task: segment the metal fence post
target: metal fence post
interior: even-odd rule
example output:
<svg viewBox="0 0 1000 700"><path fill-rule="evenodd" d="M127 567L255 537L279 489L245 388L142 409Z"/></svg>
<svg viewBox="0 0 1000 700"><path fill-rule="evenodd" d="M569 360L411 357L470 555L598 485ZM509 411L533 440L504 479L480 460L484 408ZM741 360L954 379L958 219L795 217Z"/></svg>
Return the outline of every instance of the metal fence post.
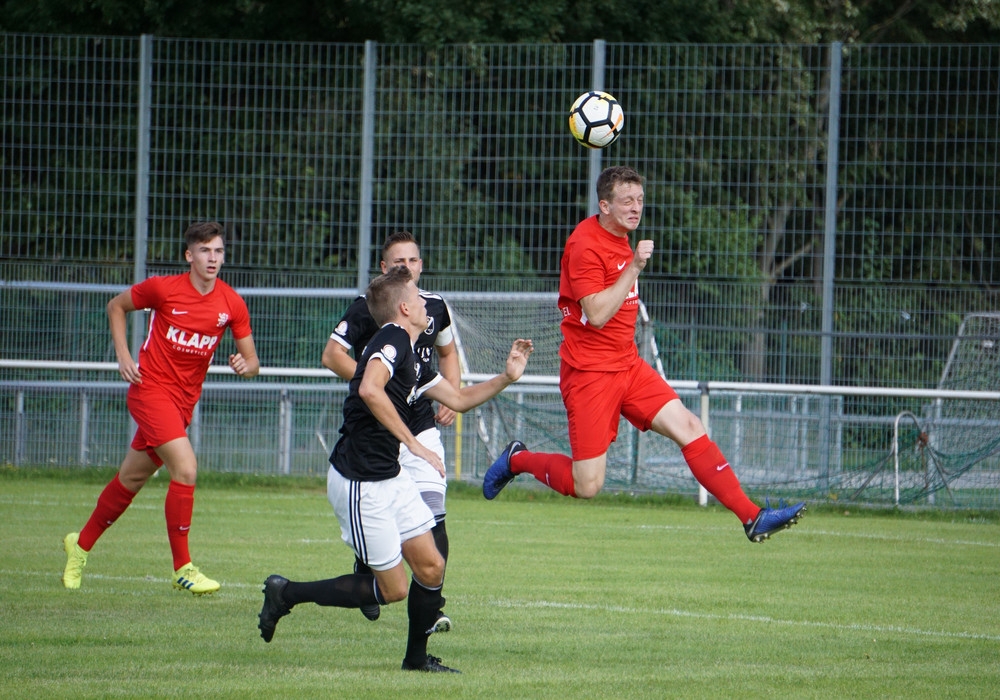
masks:
<svg viewBox="0 0 1000 700"><path fill-rule="evenodd" d="M700 406L701 420L707 435L711 437L709 420L710 412L709 386L708 382L699 382L698 387L700 394ZM706 506L708 502L708 493L706 488L699 483L698 498L699 505Z"/></svg>
<svg viewBox="0 0 1000 700"><path fill-rule="evenodd" d="M87 466L89 459L89 437L90 407L89 394L85 391L80 391L80 423L79 446L78 458L80 466Z"/></svg>
<svg viewBox="0 0 1000 700"><path fill-rule="evenodd" d="M146 279L147 273L146 265L149 218L150 150L151 137L152 67L152 35L141 35L140 42L139 88L137 111L135 236L134 243L134 267L133 282L138 283ZM145 332L145 313L132 313L131 324L131 344L133 357L137 357Z"/></svg>
<svg viewBox="0 0 1000 700"><path fill-rule="evenodd" d="M369 284L369 270L372 246L372 222L374 155L374 131L376 91L377 42L370 40L365 42L364 63L363 109L362 120L360 190L358 233L358 291L362 294Z"/></svg>
<svg viewBox="0 0 1000 700"><path fill-rule="evenodd" d="M588 186L588 214L592 215L597 214L599 205L595 186L597 178L601 171L602 165L602 149L591 149L588 158L589 177ZM593 43L592 70L592 90L603 92L606 62L606 41L596 38Z"/></svg>
<svg viewBox="0 0 1000 700"><path fill-rule="evenodd" d="M820 385L832 385L833 372L834 282L836 268L836 235L839 156L838 152L842 71L842 44L834 41L830 46L830 69L827 129L827 154L825 200L822 319ZM824 488L828 487L829 473L831 398L825 396L820 399L820 422L818 436L820 443L820 470L825 481Z"/></svg>

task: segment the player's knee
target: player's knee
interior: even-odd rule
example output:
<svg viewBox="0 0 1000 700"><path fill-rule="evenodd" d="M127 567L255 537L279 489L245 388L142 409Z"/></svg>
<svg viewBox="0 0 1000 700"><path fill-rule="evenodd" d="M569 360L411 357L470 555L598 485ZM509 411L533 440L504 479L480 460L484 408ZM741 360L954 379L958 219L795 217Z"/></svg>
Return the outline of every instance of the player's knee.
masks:
<svg viewBox="0 0 1000 700"><path fill-rule="evenodd" d="M592 499L600 492L603 485L603 481L592 480L589 480L582 482L577 481L574 485L574 495L580 499Z"/></svg>
<svg viewBox="0 0 1000 700"><path fill-rule="evenodd" d="M386 604L389 604L405 600L408 593L408 585L395 585L384 587L380 584L379 587L379 592Z"/></svg>
<svg viewBox="0 0 1000 700"><path fill-rule="evenodd" d="M444 576L445 565L443 557L436 552L437 556L429 557L427 559L412 567L414 576L425 586L433 588L442 585Z"/></svg>

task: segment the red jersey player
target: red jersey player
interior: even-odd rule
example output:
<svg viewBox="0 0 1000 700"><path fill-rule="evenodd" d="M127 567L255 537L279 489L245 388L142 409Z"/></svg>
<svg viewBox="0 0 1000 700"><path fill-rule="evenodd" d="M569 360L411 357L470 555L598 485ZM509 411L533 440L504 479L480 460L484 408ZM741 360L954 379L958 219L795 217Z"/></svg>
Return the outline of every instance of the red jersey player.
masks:
<svg viewBox="0 0 1000 700"><path fill-rule="evenodd" d="M192 563L187 539L191 525L197 468L197 461L186 431L215 350L226 329L230 328L238 352L229 356L229 366L242 378L257 376L260 368L245 302L229 285L217 278L224 259L224 228L216 222L193 223L185 233L188 273L150 278L115 296L107 305L110 329L121 377L130 383L126 405L138 428L118 473L100 494L95 508L83 529L64 538L67 561L62 580L65 588L79 589L87 555L103 532L121 516L150 477L165 463L171 478L164 507L168 537L173 557L173 587L200 595L217 592L220 583L206 577ZM137 309L151 309L148 335L139 352L138 364L131 357L126 337L126 314Z"/></svg>
<svg viewBox="0 0 1000 700"><path fill-rule="evenodd" d="M621 415L642 431L652 429L676 442L696 479L719 501L738 516L750 541L758 542L797 522L805 508L805 503L775 509L759 507L748 498L724 456L707 434L700 420L685 407L669 384L639 356L634 337L639 301L638 278L655 249L652 240L639 240L632 251L628 235L639 226L644 203L643 178L632 168L614 167L602 171L596 183L600 213L581 222L567 241L561 263L559 306L563 313L560 376L560 388L567 413L572 456L529 452L521 441L512 441L485 473L483 487L485 497L492 500L517 474L528 473L560 494L591 499L604 485L608 447L616 438Z"/></svg>

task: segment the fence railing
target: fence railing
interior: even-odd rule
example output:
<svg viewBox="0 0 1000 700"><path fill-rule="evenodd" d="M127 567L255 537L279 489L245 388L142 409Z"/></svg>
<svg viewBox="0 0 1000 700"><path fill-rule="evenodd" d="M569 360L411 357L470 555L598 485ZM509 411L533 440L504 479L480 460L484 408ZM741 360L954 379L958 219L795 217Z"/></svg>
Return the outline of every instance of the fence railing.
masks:
<svg viewBox="0 0 1000 700"><path fill-rule="evenodd" d="M901 486L905 502L1000 508L1000 462L995 453L942 483L915 452L921 448L921 432L960 431L982 443L1000 436L1000 392L915 390L673 381L684 402L700 415L750 493L805 496L819 500L878 503L899 502ZM289 378L307 381L208 381L188 432L203 470L265 474L322 475L338 431L346 385L324 370L264 369L261 375L276 380ZM17 466L42 465L72 466L117 465L131 436L132 425L125 408L126 384L113 381L52 381L0 380L0 395L6 396L0 416L0 461ZM548 377L525 377L497 398L443 430L450 478L476 481L509 438L517 437L536 449L566 451L565 420L557 388ZM688 493L706 502L672 442L653 434L641 434L625 423L609 455L608 489ZM846 397L924 401L914 428L901 437L896 414L852 416L844 411ZM986 403L991 420L934 419L933 404L970 401ZM115 363L59 363L59 370L118 371ZM218 366L212 376L220 379L229 369ZM949 499L933 496L944 488Z"/></svg>

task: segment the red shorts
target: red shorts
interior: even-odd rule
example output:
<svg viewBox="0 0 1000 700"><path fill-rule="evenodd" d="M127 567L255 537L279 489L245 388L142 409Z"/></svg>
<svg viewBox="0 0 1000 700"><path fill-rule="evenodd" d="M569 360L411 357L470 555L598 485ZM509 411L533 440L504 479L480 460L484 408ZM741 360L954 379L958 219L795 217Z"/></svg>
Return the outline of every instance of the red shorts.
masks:
<svg viewBox="0 0 1000 700"><path fill-rule="evenodd" d="M574 461L589 459L605 454L617 435L621 415L641 431L648 431L657 413L670 401L678 398L677 394L661 376L645 361L639 360L630 369L617 372L578 370L562 361L560 369L560 389L567 412L572 457Z"/></svg>
<svg viewBox="0 0 1000 700"><path fill-rule="evenodd" d="M130 448L140 451L145 451L157 465L162 465L162 461L155 453L153 448L178 438L187 437L186 429L190 422L193 410L185 411L177 405L172 397L161 389L135 385L131 385L127 394L127 408L138 426Z"/></svg>

